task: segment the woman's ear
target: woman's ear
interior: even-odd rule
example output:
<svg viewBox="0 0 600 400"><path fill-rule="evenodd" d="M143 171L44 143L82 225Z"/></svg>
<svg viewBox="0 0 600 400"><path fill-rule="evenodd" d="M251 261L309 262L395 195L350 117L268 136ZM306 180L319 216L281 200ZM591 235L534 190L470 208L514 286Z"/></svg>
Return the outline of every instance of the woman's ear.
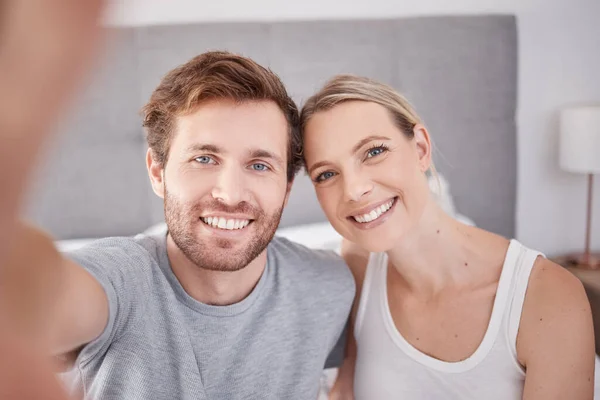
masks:
<svg viewBox="0 0 600 400"><path fill-rule="evenodd" d="M426 128L421 124L416 124L413 129L414 136L413 138L417 151L420 168L423 172L427 171L431 167L432 153L432 146L429 134Z"/></svg>

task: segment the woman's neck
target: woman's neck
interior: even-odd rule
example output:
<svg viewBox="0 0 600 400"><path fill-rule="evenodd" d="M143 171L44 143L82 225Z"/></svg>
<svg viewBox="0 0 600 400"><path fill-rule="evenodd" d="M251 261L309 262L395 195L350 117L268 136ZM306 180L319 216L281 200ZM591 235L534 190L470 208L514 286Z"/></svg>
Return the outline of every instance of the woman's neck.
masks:
<svg viewBox="0 0 600 400"><path fill-rule="evenodd" d="M387 252L390 264L397 273L395 279L403 288L422 298L430 298L451 287L460 288L467 287L486 279L490 272L489 269L481 268L497 258L490 250L494 247L493 242L498 243L499 238L505 242L506 240L497 236L476 228L464 225L447 215L435 202L431 200L425 208L416 229L402 239L396 247Z"/></svg>

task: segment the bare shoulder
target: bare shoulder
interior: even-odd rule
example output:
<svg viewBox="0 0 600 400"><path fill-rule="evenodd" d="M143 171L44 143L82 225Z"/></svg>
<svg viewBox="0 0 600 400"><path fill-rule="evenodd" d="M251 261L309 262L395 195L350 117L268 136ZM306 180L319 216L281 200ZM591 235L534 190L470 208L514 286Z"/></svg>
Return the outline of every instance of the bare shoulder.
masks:
<svg viewBox="0 0 600 400"><path fill-rule="evenodd" d="M519 361L526 369L526 374L523 399L588 399L593 397L595 352L594 345L594 334L590 306L583 286L577 278L564 268L546 259L538 257L531 274L523 308L517 340L517 353Z"/></svg>
<svg viewBox="0 0 600 400"><path fill-rule="evenodd" d="M563 267L543 257L538 257L531 273L522 314L517 345L520 360L527 364L527 359L535 355L535 347L549 347L561 344L566 345L565 338L569 337L576 340L588 340L593 345L593 331L590 305L581 281Z"/></svg>
<svg viewBox="0 0 600 400"><path fill-rule="evenodd" d="M583 286L580 280L565 268L543 257L538 257L533 268L530 279L528 289L528 293L529 301L540 311L548 311L553 310L555 314L561 315L563 312L570 315L590 312L590 306Z"/></svg>

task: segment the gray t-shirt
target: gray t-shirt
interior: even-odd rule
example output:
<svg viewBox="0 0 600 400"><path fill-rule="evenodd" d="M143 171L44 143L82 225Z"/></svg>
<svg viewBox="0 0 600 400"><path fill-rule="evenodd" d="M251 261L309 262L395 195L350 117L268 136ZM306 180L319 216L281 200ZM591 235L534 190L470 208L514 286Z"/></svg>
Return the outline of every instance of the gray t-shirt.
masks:
<svg viewBox="0 0 600 400"><path fill-rule="evenodd" d="M258 283L249 296L240 302L229 306L212 306L198 302L186 293L171 270L166 251L166 236L140 236L133 238L111 238L99 240L80 250L69 253L70 257L89 271L100 283L107 294L109 305L109 321L102 335L84 347L79 354L74 371L76 389L94 400L178 399L215 400L256 399L316 399L321 374L328 357L340 360L340 354L332 354L333 349L342 350L338 341L347 321L355 291L354 281L345 263L333 252L311 250L282 238L275 238L268 246L266 268Z"/></svg>

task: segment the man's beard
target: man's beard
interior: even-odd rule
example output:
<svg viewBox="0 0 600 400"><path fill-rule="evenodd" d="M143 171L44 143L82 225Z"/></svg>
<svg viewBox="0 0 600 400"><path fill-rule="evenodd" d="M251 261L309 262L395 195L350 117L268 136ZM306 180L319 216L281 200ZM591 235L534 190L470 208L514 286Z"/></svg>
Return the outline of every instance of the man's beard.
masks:
<svg viewBox="0 0 600 400"><path fill-rule="evenodd" d="M165 189L165 198L164 202L165 218L169 233L174 242L182 252L189 260L200 268L216 271L236 271L245 267L263 252L274 236L280 221L283 210L283 205L271 215L267 215L263 210L253 207L244 201L235 207L230 207L216 201L210 203L194 204L186 204L181 202ZM199 229L198 224L205 224L199 219L203 210L214 212L250 214L255 217L249 226L242 229L252 229L255 234L238 249L234 249L236 239L229 240L225 238L209 237L199 238Z"/></svg>

